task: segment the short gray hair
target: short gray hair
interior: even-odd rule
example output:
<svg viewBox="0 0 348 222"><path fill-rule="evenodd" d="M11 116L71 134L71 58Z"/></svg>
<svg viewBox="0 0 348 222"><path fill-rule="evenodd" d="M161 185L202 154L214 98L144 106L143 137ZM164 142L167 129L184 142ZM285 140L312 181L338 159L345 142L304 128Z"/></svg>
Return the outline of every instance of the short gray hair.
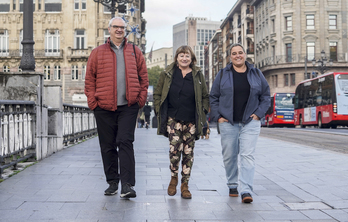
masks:
<svg viewBox="0 0 348 222"><path fill-rule="evenodd" d="M235 43L231 45L229 51L229 55L231 55L231 52L234 47L240 46L242 49L244 53L246 53L245 49L243 45L239 43Z"/></svg>
<svg viewBox="0 0 348 222"><path fill-rule="evenodd" d="M123 21L125 25L125 27L127 27L127 23L120 17L113 17L109 22L108 27L111 27L111 23L112 25L113 20L117 19Z"/></svg>

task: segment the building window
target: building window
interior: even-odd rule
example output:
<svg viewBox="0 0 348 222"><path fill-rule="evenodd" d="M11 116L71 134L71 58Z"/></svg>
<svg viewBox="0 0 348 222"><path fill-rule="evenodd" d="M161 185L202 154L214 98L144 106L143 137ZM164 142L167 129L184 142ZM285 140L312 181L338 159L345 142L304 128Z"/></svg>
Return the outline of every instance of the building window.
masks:
<svg viewBox="0 0 348 222"><path fill-rule="evenodd" d="M315 19L314 15L306 15L306 29L315 29L315 28L314 17Z"/></svg>
<svg viewBox="0 0 348 222"><path fill-rule="evenodd" d="M82 80L85 80L86 70L86 65L82 65Z"/></svg>
<svg viewBox="0 0 348 222"><path fill-rule="evenodd" d="M86 1L88 0L81 0L81 10L86 10Z"/></svg>
<svg viewBox="0 0 348 222"><path fill-rule="evenodd" d="M4 0L0 1L0 12L9 12L10 10L10 1L9 1Z"/></svg>
<svg viewBox="0 0 348 222"><path fill-rule="evenodd" d="M79 1L81 0L74 0L74 8L75 10L79 10Z"/></svg>
<svg viewBox="0 0 348 222"><path fill-rule="evenodd" d="M329 29L337 29L337 15L329 15Z"/></svg>
<svg viewBox="0 0 348 222"><path fill-rule="evenodd" d="M45 39L45 52L46 56L49 55L59 55L60 39L60 37L59 30L46 30Z"/></svg>
<svg viewBox="0 0 348 222"><path fill-rule="evenodd" d="M54 66L54 80L61 80L61 70L60 66L56 66L58 65Z"/></svg>
<svg viewBox="0 0 348 222"><path fill-rule="evenodd" d="M62 7L62 0L46 0L44 1L45 5L45 11L48 12L60 12Z"/></svg>
<svg viewBox="0 0 348 222"><path fill-rule="evenodd" d="M291 73L290 76L290 84L291 86L295 86L296 82L295 75L295 73Z"/></svg>
<svg viewBox="0 0 348 222"><path fill-rule="evenodd" d="M85 49L85 30L76 30L75 33L75 49Z"/></svg>
<svg viewBox="0 0 348 222"><path fill-rule="evenodd" d="M273 19L271 20L272 28L272 33L275 33L275 20Z"/></svg>
<svg viewBox="0 0 348 222"><path fill-rule="evenodd" d="M306 43L307 57L307 61L312 61L315 57L315 43L313 42L308 42Z"/></svg>
<svg viewBox="0 0 348 222"><path fill-rule="evenodd" d="M285 16L286 25L285 23L286 27L285 30L290 31L292 31L292 16L287 16L286 18Z"/></svg>
<svg viewBox="0 0 348 222"><path fill-rule="evenodd" d="M289 86L289 74L284 74L284 86Z"/></svg>
<svg viewBox="0 0 348 222"><path fill-rule="evenodd" d="M78 66L77 65L73 65L72 68L72 73L71 71L72 76L72 80L78 80Z"/></svg>
<svg viewBox="0 0 348 222"><path fill-rule="evenodd" d="M304 73L304 79L307 80L305 79L310 79L311 78L310 74L311 76L311 73Z"/></svg>
<svg viewBox="0 0 348 222"><path fill-rule="evenodd" d="M8 30L0 30L0 56L8 56L9 52L9 39Z"/></svg>
<svg viewBox="0 0 348 222"><path fill-rule="evenodd" d="M10 67L8 65L4 65L3 68L3 72L10 72Z"/></svg>
<svg viewBox="0 0 348 222"><path fill-rule="evenodd" d="M274 87L278 87L278 76L276 75L272 75L271 79L272 77L272 83Z"/></svg>
<svg viewBox="0 0 348 222"><path fill-rule="evenodd" d="M44 80L50 80L50 66L46 65L44 67Z"/></svg>
<svg viewBox="0 0 348 222"><path fill-rule="evenodd" d="M106 43L108 38L110 37L110 34L107 28L106 30L105 28L104 33L104 42Z"/></svg>
<svg viewBox="0 0 348 222"><path fill-rule="evenodd" d="M74 0L74 8L75 10L79 10L80 8L80 1L81 1L81 10L86 10L86 0L79 0Z"/></svg>
<svg viewBox="0 0 348 222"><path fill-rule="evenodd" d="M292 43L287 43L286 46L286 62L292 62Z"/></svg>
<svg viewBox="0 0 348 222"><path fill-rule="evenodd" d="M332 59L332 61L337 61L337 42L331 42L329 43L330 51L330 59Z"/></svg>

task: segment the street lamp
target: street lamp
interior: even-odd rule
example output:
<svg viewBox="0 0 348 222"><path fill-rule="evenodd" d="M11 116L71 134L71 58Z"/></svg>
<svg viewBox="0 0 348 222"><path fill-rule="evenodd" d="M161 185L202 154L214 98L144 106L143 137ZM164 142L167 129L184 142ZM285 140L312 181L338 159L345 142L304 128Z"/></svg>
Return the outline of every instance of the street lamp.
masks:
<svg viewBox="0 0 348 222"><path fill-rule="evenodd" d="M331 68L327 66L327 58L325 56L325 52L323 49L321 52L321 59L317 61L313 57L312 63L316 70L317 70L322 74L323 74ZM331 58L329 61L329 65L332 66L333 62ZM317 66L315 66L316 64L317 62Z"/></svg>
<svg viewBox="0 0 348 222"><path fill-rule="evenodd" d="M116 10L124 12L126 11L126 3L131 3L135 0L94 0L94 2L99 3L105 6L110 10L111 14L111 18L115 17L115 12ZM116 3L118 3L118 5L116 8Z"/></svg>

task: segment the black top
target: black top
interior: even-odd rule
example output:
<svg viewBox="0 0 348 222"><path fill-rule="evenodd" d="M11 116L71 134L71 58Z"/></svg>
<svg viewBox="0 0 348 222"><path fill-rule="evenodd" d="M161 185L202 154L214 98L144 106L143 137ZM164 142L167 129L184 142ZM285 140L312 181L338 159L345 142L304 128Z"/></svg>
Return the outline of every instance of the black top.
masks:
<svg viewBox="0 0 348 222"><path fill-rule="evenodd" d="M147 105L146 104L143 108L144 114L146 116L150 116L152 110L151 106Z"/></svg>
<svg viewBox="0 0 348 222"><path fill-rule="evenodd" d="M236 72L232 65L233 79L233 87L234 91L233 102L233 121L236 122L242 122L243 118L243 115L247 104L250 92L250 85L247 78L248 69L243 73Z"/></svg>
<svg viewBox="0 0 348 222"><path fill-rule="evenodd" d="M168 116L173 118L176 120L186 121L193 122L195 121L195 96L193 78L192 72L188 73L183 79L182 71L176 66L174 70L172 82L169 90L168 97L169 104L168 105Z"/></svg>

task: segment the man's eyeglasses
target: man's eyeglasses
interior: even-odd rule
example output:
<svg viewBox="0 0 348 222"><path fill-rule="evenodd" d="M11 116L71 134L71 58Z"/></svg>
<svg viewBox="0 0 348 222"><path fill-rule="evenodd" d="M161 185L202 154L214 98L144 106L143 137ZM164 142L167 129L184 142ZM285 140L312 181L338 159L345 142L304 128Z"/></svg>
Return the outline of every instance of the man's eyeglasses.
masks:
<svg viewBox="0 0 348 222"><path fill-rule="evenodd" d="M124 30L125 28L125 26L121 26L114 25L110 26L113 27L115 29L119 29Z"/></svg>

